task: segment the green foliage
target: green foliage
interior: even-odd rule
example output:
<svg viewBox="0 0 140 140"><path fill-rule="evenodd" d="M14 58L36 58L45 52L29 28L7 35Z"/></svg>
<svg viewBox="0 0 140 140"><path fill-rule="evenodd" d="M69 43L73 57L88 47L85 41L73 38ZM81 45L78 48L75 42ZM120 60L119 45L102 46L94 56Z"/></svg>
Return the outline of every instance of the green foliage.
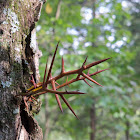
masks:
<svg viewBox="0 0 140 140"><path fill-rule="evenodd" d="M129 135L130 139L138 139L140 136L140 124L138 119L140 114L140 111L138 107L138 103L140 98L139 93L140 88L139 86L139 68L136 64L136 58L140 60L138 53L140 50L135 48L139 44L134 31L134 27L129 25L128 23L136 24L135 15L131 14L129 5L127 8L122 6L122 2L116 1L115 0L106 2L102 0L98 1L97 0L95 5L91 0L84 2L80 0L76 1L72 0L63 0L60 7L60 15L56 20L56 14L60 0L55 1L48 0L44 7L43 7L40 20L37 26L42 28L37 33L39 46L43 53L43 56L40 60L40 73L42 78L44 71L46 60L49 56L49 62L55 47L55 46L60 39L60 43L59 50L60 54L64 54L65 66L66 71L78 68L81 66L86 56L88 56L87 63L106 58L111 57L113 58L109 61L101 64L90 70L91 73L101 69L110 68L108 71L105 71L97 76L92 77L99 82L105 87L100 87L92 84L95 88L88 87L83 81L70 85L70 87L66 87L67 90L79 90L88 94L84 95L78 96L75 95L66 97L81 120L76 120L72 114L63 103L62 107L64 108L64 114L60 114L54 95L47 95L49 108L48 107L49 119L49 140L53 140L56 135L58 140L68 139L73 140L89 139L91 130L90 125L90 109L94 102L96 109L96 139L104 139L108 140L117 139L115 140L125 139L125 134L127 130L126 122L130 122ZM85 20L81 13L81 9L87 8L93 12L95 10L95 17L92 17L86 24L81 20ZM57 54L57 59L53 68L53 73L54 75L60 72L61 55ZM44 117L45 109L45 103L44 96L42 96L43 104L40 116ZM39 122L45 132L45 119L40 121L38 117ZM46 7L49 3L50 13L46 13ZM105 12L99 12L103 6L105 8ZM75 40L78 40L78 46L74 45ZM137 43L133 43L133 41L137 41ZM69 77L70 80L73 77Z"/></svg>

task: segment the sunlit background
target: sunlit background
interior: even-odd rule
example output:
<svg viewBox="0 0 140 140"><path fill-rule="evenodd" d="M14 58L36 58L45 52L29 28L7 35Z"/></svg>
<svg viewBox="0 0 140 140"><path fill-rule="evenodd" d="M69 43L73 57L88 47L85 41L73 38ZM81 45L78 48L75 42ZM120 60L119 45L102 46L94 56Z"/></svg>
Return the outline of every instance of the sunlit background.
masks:
<svg viewBox="0 0 140 140"><path fill-rule="evenodd" d="M110 57L113 58L90 69L91 73L96 72L98 70L110 68L110 69L92 77L104 87L101 87L90 82L93 88L90 87L82 81L73 84L62 89L70 91L77 90L87 93L86 95L79 95L65 96L79 118L78 121L61 99L64 113L61 113L56 101L55 96L49 93L41 96L42 106L40 113L35 116L43 130L44 136L44 140L122 140L140 140L140 57L140 0L60 0L47 0L42 9L41 16L36 26L38 43L39 47L43 54L43 55L40 59L40 68L41 82L42 80L47 59L48 57L48 66L50 63L57 43L60 39L60 44L58 50L52 72L53 76L58 75L61 70L61 59L63 55L65 63L65 71L76 69L80 67L87 55L88 57L87 64L99 60ZM59 82L62 83L67 79L63 79ZM70 75L69 80L72 78Z"/></svg>

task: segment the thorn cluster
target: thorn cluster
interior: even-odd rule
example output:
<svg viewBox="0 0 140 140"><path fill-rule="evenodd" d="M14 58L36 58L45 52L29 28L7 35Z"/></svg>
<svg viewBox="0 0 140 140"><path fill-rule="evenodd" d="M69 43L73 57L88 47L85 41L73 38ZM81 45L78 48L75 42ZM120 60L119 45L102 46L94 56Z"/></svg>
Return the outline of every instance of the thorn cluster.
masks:
<svg viewBox="0 0 140 140"><path fill-rule="evenodd" d="M32 81L33 85L32 87L28 89L26 93L23 93L19 94L25 97L28 97L28 100L26 101L33 99L35 100L35 97L46 93L50 93L55 94L56 99L59 107L62 112L64 112L63 111L59 97L61 97L61 98L72 112L78 119L78 117L77 116L69 104L64 96L64 94L85 94L85 93L77 91L57 91L58 88L64 87L68 85L77 81L83 80L85 83L91 87L93 87L86 81L88 80L100 86L103 86L101 85L93 79L92 80L91 76L96 75L99 73L103 72L104 71L108 69L106 69L97 71L91 74L89 73L89 69L94 66L99 64L109 59L111 58L109 58L105 59L94 62L87 65L85 65L87 60L87 56L86 58L82 65L79 69L68 71L66 73L64 66L64 60L62 56L62 62L61 73L58 75L54 77L52 77L52 69L54 62L56 54L58 47L59 41L58 43L55 50L48 73L47 72L47 64L46 62L46 66L44 74L43 82L40 82L36 84L32 75ZM66 82L60 85L56 82L58 80L63 77L67 77L67 78ZM68 81L68 77L69 75L73 75L75 74L78 76L74 79L72 79ZM48 84L51 84L52 88L53 89L48 89ZM88 73L87 74L82 71L88 69ZM25 103L25 104L27 108L27 103Z"/></svg>

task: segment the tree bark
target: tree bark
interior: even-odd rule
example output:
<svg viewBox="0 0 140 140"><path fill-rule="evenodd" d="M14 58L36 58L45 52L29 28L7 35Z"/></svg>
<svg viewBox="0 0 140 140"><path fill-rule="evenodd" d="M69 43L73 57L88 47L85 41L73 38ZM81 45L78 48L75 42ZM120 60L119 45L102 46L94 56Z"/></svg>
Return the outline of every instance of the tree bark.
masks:
<svg viewBox="0 0 140 140"><path fill-rule="evenodd" d="M90 124L91 128L90 140L95 140L95 136L96 126L96 112L95 103L93 103L90 110L90 118L91 122L90 120L91 126Z"/></svg>
<svg viewBox="0 0 140 140"><path fill-rule="evenodd" d="M44 1L38 0L1 0L0 3L0 140L42 140L43 138L42 131L37 122L32 116L27 113L22 97L17 97L16 95L22 92L24 92L31 86L30 79L32 73L34 77L36 82L39 81L38 61L41 54L38 48L36 41L35 22L38 21L42 5Z"/></svg>

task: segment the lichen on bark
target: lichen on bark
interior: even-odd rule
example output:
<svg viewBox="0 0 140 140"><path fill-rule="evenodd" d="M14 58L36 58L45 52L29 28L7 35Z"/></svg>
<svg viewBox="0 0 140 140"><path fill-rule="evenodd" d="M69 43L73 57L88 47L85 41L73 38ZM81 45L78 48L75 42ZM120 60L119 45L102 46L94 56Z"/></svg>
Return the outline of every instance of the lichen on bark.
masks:
<svg viewBox="0 0 140 140"><path fill-rule="evenodd" d="M36 120L25 111L25 106L23 102L22 97L15 97L20 92L24 92L32 84L29 82L31 70L37 82L39 80L38 61L41 54L37 46L37 42L31 43L33 32L35 33L35 23L39 17L41 8L44 1L38 0L6 0L4 1L0 1L0 140L12 140L16 139L21 140L42 140L42 131L38 124ZM35 37L32 39L36 39Z"/></svg>

